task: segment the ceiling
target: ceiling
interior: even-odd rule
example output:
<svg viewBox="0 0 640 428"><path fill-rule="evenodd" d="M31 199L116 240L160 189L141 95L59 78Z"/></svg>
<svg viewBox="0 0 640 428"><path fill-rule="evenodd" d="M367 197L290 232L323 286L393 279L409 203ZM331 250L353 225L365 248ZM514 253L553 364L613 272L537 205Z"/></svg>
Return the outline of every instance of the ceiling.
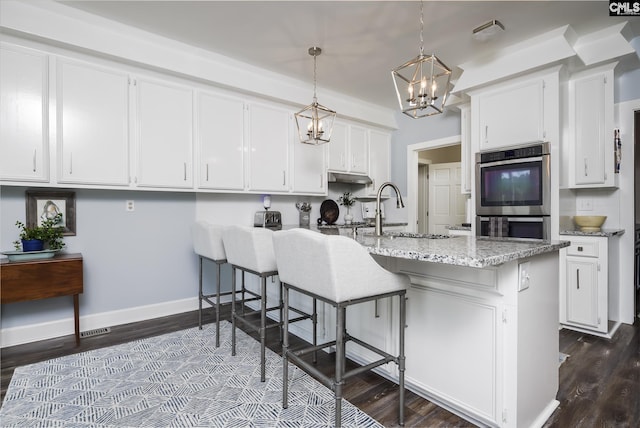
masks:
<svg viewBox="0 0 640 428"><path fill-rule="evenodd" d="M389 70L417 56L420 46L420 3L416 1L127 1L72 1L60 3L194 46L214 52L307 82L311 85L313 80L313 61L307 49L318 45L323 51L317 62L318 98L322 102L322 89L326 88L389 108L398 107ZM424 1L424 52L435 54L454 71L454 77L461 72L456 66L504 47L569 24L579 36L622 22L625 18L609 17L607 0L586 1ZM472 38L472 29L492 19L499 19L506 30L493 39L482 42ZM640 20L631 16L629 20L634 35L640 34Z"/></svg>

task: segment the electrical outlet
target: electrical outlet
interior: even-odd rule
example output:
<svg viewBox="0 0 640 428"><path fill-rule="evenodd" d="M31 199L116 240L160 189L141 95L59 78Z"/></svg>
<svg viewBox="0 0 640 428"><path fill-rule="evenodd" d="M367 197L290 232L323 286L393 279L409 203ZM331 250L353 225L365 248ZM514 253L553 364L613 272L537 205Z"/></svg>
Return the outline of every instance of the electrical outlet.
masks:
<svg viewBox="0 0 640 428"><path fill-rule="evenodd" d="M524 262L519 265L519 281L518 292L529 288L530 282L530 262Z"/></svg>
<svg viewBox="0 0 640 428"><path fill-rule="evenodd" d="M584 199L580 199L578 205L578 209L582 211L592 211L593 209L593 200L589 198L582 198Z"/></svg>
<svg viewBox="0 0 640 428"><path fill-rule="evenodd" d="M126 210L127 212L131 212L135 211L135 207L134 202L133 200L127 200L126 203Z"/></svg>

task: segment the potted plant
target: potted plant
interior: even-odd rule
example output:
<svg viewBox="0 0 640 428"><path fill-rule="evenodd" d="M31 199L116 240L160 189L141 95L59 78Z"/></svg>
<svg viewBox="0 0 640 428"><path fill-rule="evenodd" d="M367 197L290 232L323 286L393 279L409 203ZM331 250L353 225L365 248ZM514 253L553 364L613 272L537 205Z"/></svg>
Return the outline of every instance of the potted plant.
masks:
<svg viewBox="0 0 640 428"><path fill-rule="evenodd" d="M344 217L345 221L345 224L352 224L353 217L350 213L350 207L354 205L356 201L354 197L351 194L351 192L344 192L338 199L339 204L345 206L347 210L347 212Z"/></svg>
<svg viewBox="0 0 640 428"><path fill-rule="evenodd" d="M23 252L36 251L40 251L46 248L50 250L57 250L61 249L66 245L63 241L63 232L64 228L58 225L62 219L62 213L55 216L44 220L40 226L28 227L20 221L16 221L16 225L20 230L19 239L14 242L14 246L17 252L22 247Z"/></svg>

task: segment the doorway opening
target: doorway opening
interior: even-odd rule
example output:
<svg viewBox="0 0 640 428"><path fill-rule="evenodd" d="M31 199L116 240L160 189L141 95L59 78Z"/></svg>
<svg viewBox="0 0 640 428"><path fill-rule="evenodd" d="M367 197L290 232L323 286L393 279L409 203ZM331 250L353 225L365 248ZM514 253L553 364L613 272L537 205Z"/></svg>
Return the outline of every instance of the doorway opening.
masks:
<svg viewBox="0 0 640 428"><path fill-rule="evenodd" d="M468 221L467 211L469 195L461 194L461 175L463 166L461 154L461 144L460 135L447 138L420 143L409 146L407 154L408 166L407 188L408 197L415 202L412 209L408 213L408 219L410 231L421 233L448 234L447 225L459 225Z"/></svg>

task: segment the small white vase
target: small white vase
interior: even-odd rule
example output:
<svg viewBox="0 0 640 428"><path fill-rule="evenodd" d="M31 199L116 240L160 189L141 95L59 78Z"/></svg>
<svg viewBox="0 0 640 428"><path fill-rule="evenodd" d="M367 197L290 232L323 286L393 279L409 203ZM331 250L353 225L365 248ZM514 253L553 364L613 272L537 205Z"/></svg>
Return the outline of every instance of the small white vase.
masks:
<svg viewBox="0 0 640 428"><path fill-rule="evenodd" d="M349 209L346 214L344 216L344 220L346 225L352 224L353 219L353 215L350 214Z"/></svg>

